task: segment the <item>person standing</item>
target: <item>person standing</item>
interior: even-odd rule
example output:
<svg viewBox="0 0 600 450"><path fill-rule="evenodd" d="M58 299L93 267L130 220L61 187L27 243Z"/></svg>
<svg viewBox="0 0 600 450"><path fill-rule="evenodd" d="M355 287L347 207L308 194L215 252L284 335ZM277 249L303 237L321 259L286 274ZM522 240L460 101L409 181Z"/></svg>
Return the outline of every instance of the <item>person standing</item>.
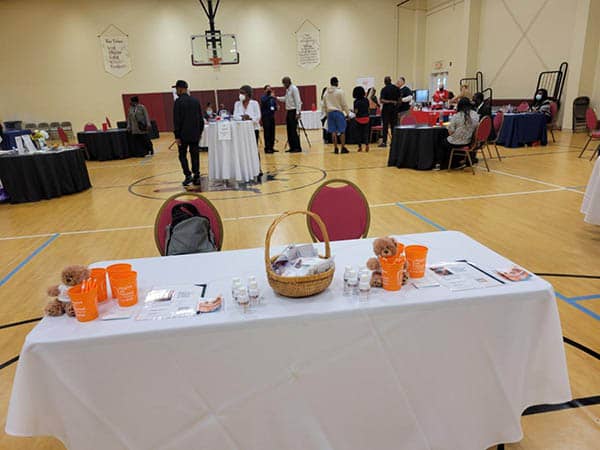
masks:
<svg viewBox="0 0 600 450"><path fill-rule="evenodd" d="M285 76L282 80L282 84L286 89L286 95L282 97L277 97L277 100L285 103L286 113L286 124L289 149L285 152L296 153L302 152L300 140L298 133L298 121L300 117L301 109L302 104L298 88L292 82L289 76Z"/></svg>
<svg viewBox="0 0 600 450"><path fill-rule="evenodd" d="M265 85L264 90L265 94L261 97L260 101L264 139L264 153L271 154L278 151L274 149L276 124L275 123L275 114L277 110L277 104L276 99L272 94L272 89L270 85Z"/></svg>
<svg viewBox="0 0 600 450"><path fill-rule="evenodd" d="M410 109L410 104L413 98L412 95L412 90L406 85L406 81L404 77L399 77L397 82L397 86L399 90L399 100L397 105L397 109L398 123L400 123L402 117L408 113Z"/></svg>
<svg viewBox="0 0 600 450"><path fill-rule="evenodd" d="M131 134L133 138L135 154L140 156L144 155L154 155L153 145L149 137L148 132L151 123L149 117L147 110L144 105L140 104L137 95L130 98L130 106L127 117L127 129ZM137 150L141 148L141 152Z"/></svg>
<svg viewBox="0 0 600 450"><path fill-rule="evenodd" d="M361 86L356 86L353 91L355 120L358 131L358 152L362 152L362 144L366 145L365 151L369 153L370 122L369 101L365 96L365 89Z"/></svg>
<svg viewBox="0 0 600 450"><path fill-rule="evenodd" d="M201 106L198 100L189 95L187 82L183 80L178 80L174 86L178 97L174 105L173 119L175 140L178 146L179 155L179 159L185 178L181 185L186 186L192 183L200 186L199 142L204 128L204 123ZM187 156L188 148L189 150L192 168L190 172Z"/></svg>
<svg viewBox="0 0 600 450"><path fill-rule="evenodd" d="M378 99L377 100L376 90L374 87L370 87L367 92L366 97L369 103L369 114L371 115L375 115L377 114L377 110L380 106Z"/></svg>
<svg viewBox="0 0 600 450"><path fill-rule="evenodd" d="M331 133L334 146L334 153L339 154L338 143L339 140L341 147L341 153L345 154L349 152L345 145L346 117L349 113L349 111L343 90L339 88L339 79L335 76L330 79L330 86L327 90L323 98L322 110L327 113L327 128L329 133Z"/></svg>
<svg viewBox="0 0 600 450"><path fill-rule="evenodd" d="M383 105L381 110L383 129L382 141L379 145L379 147L387 147L388 131L389 129L392 133L397 120L396 107L400 95L398 87L393 84L390 76L385 76L384 81L385 86L382 89L380 95L380 103Z"/></svg>
<svg viewBox="0 0 600 450"><path fill-rule="evenodd" d="M244 85L240 87L239 96L239 100L235 102L233 116L234 120L248 121L252 121L257 145L259 140L261 113L260 106L257 101L252 99L253 90L249 85ZM260 154L258 151L259 167L258 181L261 182L263 174L262 169L260 166Z"/></svg>

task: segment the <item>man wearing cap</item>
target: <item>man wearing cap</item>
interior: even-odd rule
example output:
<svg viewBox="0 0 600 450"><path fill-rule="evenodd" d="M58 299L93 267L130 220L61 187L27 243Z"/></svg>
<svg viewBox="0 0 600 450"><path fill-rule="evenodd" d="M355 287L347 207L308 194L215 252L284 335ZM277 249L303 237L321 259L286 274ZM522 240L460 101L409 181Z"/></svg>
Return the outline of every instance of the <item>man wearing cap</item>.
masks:
<svg viewBox="0 0 600 450"><path fill-rule="evenodd" d="M184 187L192 183L200 186L199 150L199 143L204 127L204 122L200 102L188 94L188 84L183 80L178 80L174 86L178 97L175 102L173 115L174 133L179 152L179 158L185 178L182 183ZM188 147L191 160L192 169L190 172L187 156Z"/></svg>

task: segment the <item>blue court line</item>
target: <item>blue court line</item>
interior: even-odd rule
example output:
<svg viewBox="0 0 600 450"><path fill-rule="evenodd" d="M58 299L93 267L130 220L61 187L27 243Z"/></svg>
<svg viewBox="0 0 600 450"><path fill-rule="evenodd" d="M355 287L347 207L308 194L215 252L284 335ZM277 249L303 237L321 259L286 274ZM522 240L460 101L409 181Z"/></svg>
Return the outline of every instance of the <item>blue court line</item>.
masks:
<svg viewBox="0 0 600 450"><path fill-rule="evenodd" d="M436 223L431 220L420 214L414 210L399 202L398 201L395 205L403 209L425 222L441 231L448 231L444 227Z"/></svg>
<svg viewBox="0 0 600 450"><path fill-rule="evenodd" d="M579 304L575 299L576 297L572 298L565 296L559 292L555 291L556 296L570 305L578 309L588 315L596 319L596 320L600 320L600 315L589 309Z"/></svg>
<svg viewBox="0 0 600 450"><path fill-rule="evenodd" d="M61 235L57 232L48 239L28 256L11 271L4 278L0 279L0 287L10 280L14 275L28 263L38 254L54 241L54 240Z"/></svg>
<svg viewBox="0 0 600 450"><path fill-rule="evenodd" d="M571 300L577 301L586 300L596 299L600 299L600 294L593 294L591 295L579 296L575 297L571 297L570 296Z"/></svg>
<svg viewBox="0 0 600 450"><path fill-rule="evenodd" d="M555 290L556 297L564 301L570 305L578 309L588 315L596 319L596 320L600 320L600 315L589 309L577 303L578 301L585 300L600 298L600 294L596 295L591 295L575 297L568 297L556 291ZM395 205L401 208L418 218L441 231L447 231L444 227L434 222L410 208L406 206L399 202Z"/></svg>

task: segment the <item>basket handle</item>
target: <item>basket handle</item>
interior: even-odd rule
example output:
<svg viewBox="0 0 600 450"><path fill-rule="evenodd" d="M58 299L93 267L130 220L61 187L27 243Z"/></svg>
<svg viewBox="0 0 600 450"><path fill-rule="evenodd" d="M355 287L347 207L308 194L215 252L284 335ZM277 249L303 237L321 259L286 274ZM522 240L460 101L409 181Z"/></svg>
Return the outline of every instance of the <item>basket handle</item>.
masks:
<svg viewBox="0 0 600 450"><path fill-rule="evenodd" d="M319 227L324 238L325 250L325 258L331 258L330 246L330 242L327 230L323 221L318 215L312 212L303 210L297 210L295 211L289 211L285 212L277 218L274 221L270 226L267 232L265 243L265 262L267 269L272 271L270 255L271 239L274 232L279 223L289 216L301 214L308 216L315 220Z"/></svg>

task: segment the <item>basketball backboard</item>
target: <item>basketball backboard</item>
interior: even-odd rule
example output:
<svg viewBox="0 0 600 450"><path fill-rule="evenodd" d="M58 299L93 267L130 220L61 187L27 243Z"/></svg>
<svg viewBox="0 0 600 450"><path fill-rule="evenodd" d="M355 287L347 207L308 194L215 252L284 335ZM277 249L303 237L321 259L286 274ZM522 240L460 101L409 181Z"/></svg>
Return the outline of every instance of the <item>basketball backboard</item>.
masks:
<svg viewBox="0 0 600 450"><path fill-rule="evenodd" d="M192 60L192 65L197 66L211 66L215 64L214 57L218 58L218 65L235 64L239 64L239 54L237 48L236 36L232 34L222 34L218 31L191 36Z"/></svg>

